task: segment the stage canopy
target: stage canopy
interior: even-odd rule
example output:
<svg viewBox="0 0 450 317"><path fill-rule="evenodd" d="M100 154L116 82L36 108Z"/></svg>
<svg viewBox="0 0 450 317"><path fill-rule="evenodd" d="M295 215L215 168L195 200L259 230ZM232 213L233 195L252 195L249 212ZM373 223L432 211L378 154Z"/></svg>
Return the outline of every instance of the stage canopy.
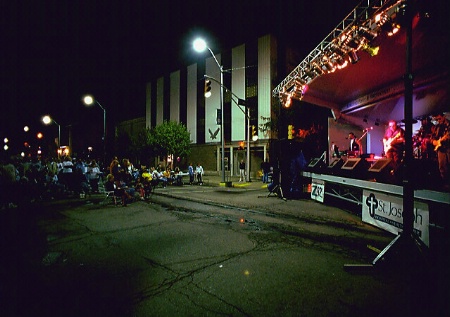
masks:
<svg viewBox="0 0 450 317"><path fill-rule="evenodd" d="M284 106L289 106L295 99L329 108L336 120L343 120L360 126L375 125L384 125L390 118L399 121L404 120L404 103L407 47L404 9L413 12L412 27L411 50L413 83L413 118L418 119L438 111L446 112L450 109L449 90L450 85L449 76L449 25L445 1L378 1L362 1L273 91L273 96L278 97Z"/></svg>

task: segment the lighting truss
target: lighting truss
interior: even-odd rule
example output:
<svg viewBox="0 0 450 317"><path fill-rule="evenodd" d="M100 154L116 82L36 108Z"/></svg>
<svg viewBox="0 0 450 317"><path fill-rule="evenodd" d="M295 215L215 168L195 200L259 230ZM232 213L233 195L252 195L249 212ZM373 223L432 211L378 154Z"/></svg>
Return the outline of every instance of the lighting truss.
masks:
<svg viewBox="0 0 450 317"><path fill-rule="evenodd" d="M298 91L305 91L299 85L305 86L312 82L315 78L342 68L347 65L348 58L348 54L355 54L358 50L366 48L369 44L378 34L384 24L393 19L403 4L404 0L365 0L353 9L326 37L317 47L313 49L299 65L272 91L272 96L280 98L281 102L288 100L292 97L299 99L303 98L303 93L299 94Z"/></svg>

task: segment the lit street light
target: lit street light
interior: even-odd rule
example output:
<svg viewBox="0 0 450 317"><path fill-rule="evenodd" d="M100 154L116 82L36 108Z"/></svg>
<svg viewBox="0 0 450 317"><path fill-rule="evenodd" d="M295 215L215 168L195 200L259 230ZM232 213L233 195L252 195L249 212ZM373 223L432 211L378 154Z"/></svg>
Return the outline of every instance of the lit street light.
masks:
<svg viewBox="0 0 450 317"><path fill-rule="evenodd" d="M85 95L83 98L83 101L85 105L89 106L95 103L103 110L103 135L102 139L103 143L103 163L105 168L106 166L106 110L93 96L89 95Z"/></svg>
<svg viewBox="0 0 450 317"><path fill-rule="evenodd" d="M47 115L42 118L43 123L47 125L53 122L55 124L58 126L58 143L57 145L58 149L57 154L58 152L58 156L60 156L60 150L59 152L60 146L60 139L61 133L60 124L59 124L52 118L48 115Z"/></svg>
<svg viewBox="0 0 450 317"><path fill-rule="evenodd" d="M224 129L224 116L223 97L224 93L223 92L223 67L218 61L211 49L207 46L206 42L202 39L196 39L193 43L194 50L198 52L202 52L208 49L215 61L220 71L220 106L221 120L220 124L221 136L221 171L222 169L221 178L222 182L225 183L225 151L224 146L225 142Z"/></svg>

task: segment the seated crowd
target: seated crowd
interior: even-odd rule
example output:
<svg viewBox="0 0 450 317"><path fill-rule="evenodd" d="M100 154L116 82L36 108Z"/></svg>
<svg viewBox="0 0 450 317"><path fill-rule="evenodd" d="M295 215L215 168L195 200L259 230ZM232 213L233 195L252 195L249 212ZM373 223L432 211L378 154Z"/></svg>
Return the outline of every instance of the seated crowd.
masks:
<svg viewBox="0 0 450 317"><path fill-rule="evenodd" d="M178 167L173 170L169 167L165 168L159 166L148 169L145 165L137 168L127 159L120 160L116 157L111 161L110 165L103 168L94 160L73 159L68 156L61 158L30 160L22 157L0 162L0 208L10 208L25 203L71 197L83 197L87 194L100 193L99 188L102 184L106 191L114 191L116 196L120 196L123 206L137 198L143 200L148 198L153 189L159 186L164 188L169 185L183 185L183 177ZM201 177L204 172L198 164L196 171L198 183L202 183ZM192 185L194 176L189 174L189 181Z"/></svg>

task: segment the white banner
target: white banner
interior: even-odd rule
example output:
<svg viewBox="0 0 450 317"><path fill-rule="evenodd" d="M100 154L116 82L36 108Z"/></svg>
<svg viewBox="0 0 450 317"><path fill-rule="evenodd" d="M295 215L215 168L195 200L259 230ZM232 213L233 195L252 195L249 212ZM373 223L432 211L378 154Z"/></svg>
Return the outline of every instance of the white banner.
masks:
<svg viewBox="0 0 450 317"><path fill-rule="evenodd" d="M324 180L312 179L311 194L311 199L318 201L322 203L324 202L325 187Z"/></svg>
<svg viewBox="0 0 450 317"><path fill-rule="evenodd" d="M368 223L392 233L397 234L403 230L403 198L384 194L368 190L363 190L362 213L362 221ZM414 233L429 247L429 212L428 205L424 203L415 201L414 204Z"/></svg>

